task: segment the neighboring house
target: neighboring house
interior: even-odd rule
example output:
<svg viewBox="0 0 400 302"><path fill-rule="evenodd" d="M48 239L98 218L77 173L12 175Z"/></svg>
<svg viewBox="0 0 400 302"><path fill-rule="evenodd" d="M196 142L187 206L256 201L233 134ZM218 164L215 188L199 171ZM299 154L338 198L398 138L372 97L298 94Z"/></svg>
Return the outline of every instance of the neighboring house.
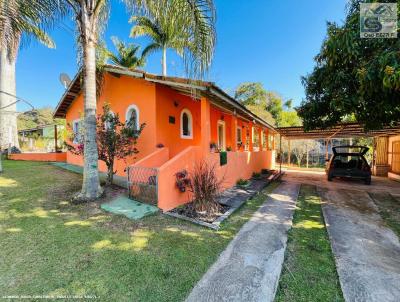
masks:
<svg viewBox="0 0 400 302"><path fill-rule="evenodd" d="M378 153L376 157L377 165L381 165L378 167L388 173L388 177L396 180L400 180L400 135L394 135L392 136L388 136L379 138L377 142L378 148L380 147L387 150L387 156Z"/></svg>
<svg viewBox="0 0 400 302"><path fill-rule="evenodd" d="M193 81L181 78L158 76L139 71L133 71L109 65L105 68L104 83L98 101L97 109L100 114L104 102L108 102L114 114L119 114L123 121L133 117L135 126L146 123L137 145L140 152L135 160L133 157L117 161L115 169L118 176L127 176L128 167L131 194L140 197L140 189L144 195L150 196L147 191L141 187L144 183L154 188L154 198L161 209L168 210L189 201L191 197L189 192L180 192L176 186L176 173L184 170L191 171L196 163L205 160L216 166L217 175L223 179L224 188L233 186L239 178L250 178L252 173L274 168L275 154L275 129L265 121L255 115L211 82ZM83 107L83 99L80 76L77 74L57 106L53 117L65 118L73 131L78 133L82 123ZM83 157L67 153L67 163L83 165ZM220 151L228 150L226 164L224 164L223 154L216 152L211 147L215 144ZM106 171L105 163L99 162L99 170Z"/></svg>
<svg viewBox="0 0 400 302"><path fill-rule="evenodd" d="M32 128L18 130L18 134L20 142L20 148L24 151L38 151L53 152L57 151L55 147L55 142L57 139L57 150L61 149L63 142L60 133L65 130L63 125L51 124L46 124L48 125L43 125Z"/></svg>

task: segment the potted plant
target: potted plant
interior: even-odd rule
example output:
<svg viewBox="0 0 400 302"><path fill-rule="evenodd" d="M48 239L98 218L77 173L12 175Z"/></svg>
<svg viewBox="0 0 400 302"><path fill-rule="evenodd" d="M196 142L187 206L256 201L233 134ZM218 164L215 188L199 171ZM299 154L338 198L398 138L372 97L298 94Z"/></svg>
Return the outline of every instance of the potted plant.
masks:
<svg viewBox="0 0 400 302"><path fill-rule="evenodd" d="M217 147L217 146L215 142L211 142L210 145L210 151L214 153L215 151L216 153Z"/></svg>
<svg viewBox="0 0 400 302"><path fill-rule="evenodd" d="M251 183L247 180L240 178L241 179L237 180L236 184L238 187L245 188L249 186L250 184Z"/></svg>
<svg viewBox="0 0 400 302"><path fill-rule="evenodd" d="M232 147L228 146L227 145L226 151L229 151L227 152L232 151Z"/></svg>

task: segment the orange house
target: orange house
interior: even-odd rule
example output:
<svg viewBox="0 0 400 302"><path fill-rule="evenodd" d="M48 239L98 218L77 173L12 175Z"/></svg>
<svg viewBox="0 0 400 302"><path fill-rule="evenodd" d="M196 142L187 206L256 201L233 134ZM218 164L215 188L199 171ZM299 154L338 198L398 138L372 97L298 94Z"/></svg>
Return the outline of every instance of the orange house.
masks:
<svg viewBox="0 0 400 302"><path fill-rule="evenodd" d="M146 123L137 145L140 152L136 157L117 161L115 168L119 176L127 177L131 195L154 202L163 210L168 210L191 200L190 192L180 192L176 185L176 173L186 170L190 172L198 162L205 161L215 166L218 176L222 178L224 187L233 186L237 180L250 178L253 172L259 172L263 169L273 169L275 156L275 129L265 121L255 115L211 82L195 81L179 78L158 76L140 71L133 71L109 65L105 69L105 79L98 102L98 113L105 102L109 103L113 114L119 114L123 121L134 117L136 128L142 123ZM54 117L65 118L74 131L79 131L83 110L83 97L80 76L76 75L55 109ZM83 157L67 153L67 163L83 165ZM221 153L217 151L227 151L227 163L220 162ZM99 161L99 170L106 171L104 163Z"/></svg>

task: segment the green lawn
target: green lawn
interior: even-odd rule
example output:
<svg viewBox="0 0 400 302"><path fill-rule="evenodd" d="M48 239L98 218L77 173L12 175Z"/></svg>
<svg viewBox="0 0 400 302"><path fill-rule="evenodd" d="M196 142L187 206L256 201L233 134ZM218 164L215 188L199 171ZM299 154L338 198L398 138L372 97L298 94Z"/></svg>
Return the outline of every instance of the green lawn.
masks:
<svg viewBox="0 0 400 302"><path fill-rule="evenodd" d="M378 208L379 212L381 216L389 227L400 237L400 200L395 199L393 196L387 193L369 193L373 199Z"/></svg>
<svg viewBox="0 0 400 302"><path fill-rule="evenodd" d="M252 213L262 204L266 194L278 185L274 182L262 194L250 201L229 219L218 232L210 230L159 214L134 222L123 217L108 214L99 210L96 204L75 206L69 203L72 194L80 189L81 176L44 163L3 161L5 173L0 175L0 296L12 295L96 295L100 301L182 301L243 224L250 218Z"/></svg>
<svg viewBox="0 0 400 302"><path fill-rule="evenodd" d="M293 228L289 231L288 238L288 244L281 276L275 301L343 301L343 299L335 264L321 209L321 201L317 194L314 186L306 185L302 185L293 220Z"/></svg>

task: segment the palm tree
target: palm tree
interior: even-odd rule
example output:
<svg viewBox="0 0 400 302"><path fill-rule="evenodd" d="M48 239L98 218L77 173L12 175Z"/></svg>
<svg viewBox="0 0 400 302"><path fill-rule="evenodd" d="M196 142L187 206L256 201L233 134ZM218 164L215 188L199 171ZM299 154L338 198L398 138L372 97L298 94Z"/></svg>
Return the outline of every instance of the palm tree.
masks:
<svg viewBox="0 0 400 302"><path fill-rule="evenodd" d="M94 199L100 196L102 192L99 182L98 167L98 160L96 136L96 47L99 37L107 21L109 8L109 0L62 0L69 6L75 19L82 53L83 65L84 99L84 168L82 189L77 198L87 200ZM193 49L200 54L202 45L204 49L210 50L205 54L193 56L192 63L189 63L187 70L194 70L196 73L201 72L205 72L211 60L214 43L215 39L210 39L209 35L204 32L205 26L214 26L213 22L209 22L209 20L214 20L214 8L212 0L173 0L175 13L181 12L185 15L186 19L182 18L179 19L181 27L193 30L192 41L203 41L203 44L197 43ZM151 11L156 16L162 13L163 8L158 4L163 0L123 0L133 13L139 12L145 14ZM158 6L158 11L153 10L156 3ZM203 57L203 61L198 59ZM189 62L190 58L186 61Z"/></svg>
<svg viewBox="0 0 400 302"><path fill-rule="evenodd" d="M160 50L162 51L162 72L163 76L167 76L167 49L174 49L179 55L183 56L187 70L193 71L193 75L203 75L210 65L213 54L215 42L215 31L214 27L215 15L208 10L200 6L198 11L193 11L190 6L197 2L202 2L201 5L213 5L211 0L199 1L183 0L158 0L156 1L146 1L146 10L140 15L133 16L130 21L135 23L131 31L131 37L148 36L153 42L145 48L143 52L144 55ZM189 67L187 63L195 63ZM189 6L183 4L189 2Z"/></svg>
<svg viewBox="0 0 400 302"><path fill-rule="evenodd" d="M17 131L16 94L16 77L15 70L18 51L22 42L27 43L32 37L48 47L54 48L55 46L53 42L45 31L62 13L63 9L56 1L48 0L32 0L28 1L22 0L0 0L0 149L11 146L19 147Z"/></svg>
<svg viewBox="0 0 400 302"><path fill-rule="evenodd" d="M133 44L126 44L115 37L112 37L113 44L117 51L117 53L115 54L109 51L107 53L108 57L112 63L118 66L125 67L130 69L134 69L139 67L143 67L145 64L145 58L143 54L138 58L137 53L141 47Z"/></svg>

